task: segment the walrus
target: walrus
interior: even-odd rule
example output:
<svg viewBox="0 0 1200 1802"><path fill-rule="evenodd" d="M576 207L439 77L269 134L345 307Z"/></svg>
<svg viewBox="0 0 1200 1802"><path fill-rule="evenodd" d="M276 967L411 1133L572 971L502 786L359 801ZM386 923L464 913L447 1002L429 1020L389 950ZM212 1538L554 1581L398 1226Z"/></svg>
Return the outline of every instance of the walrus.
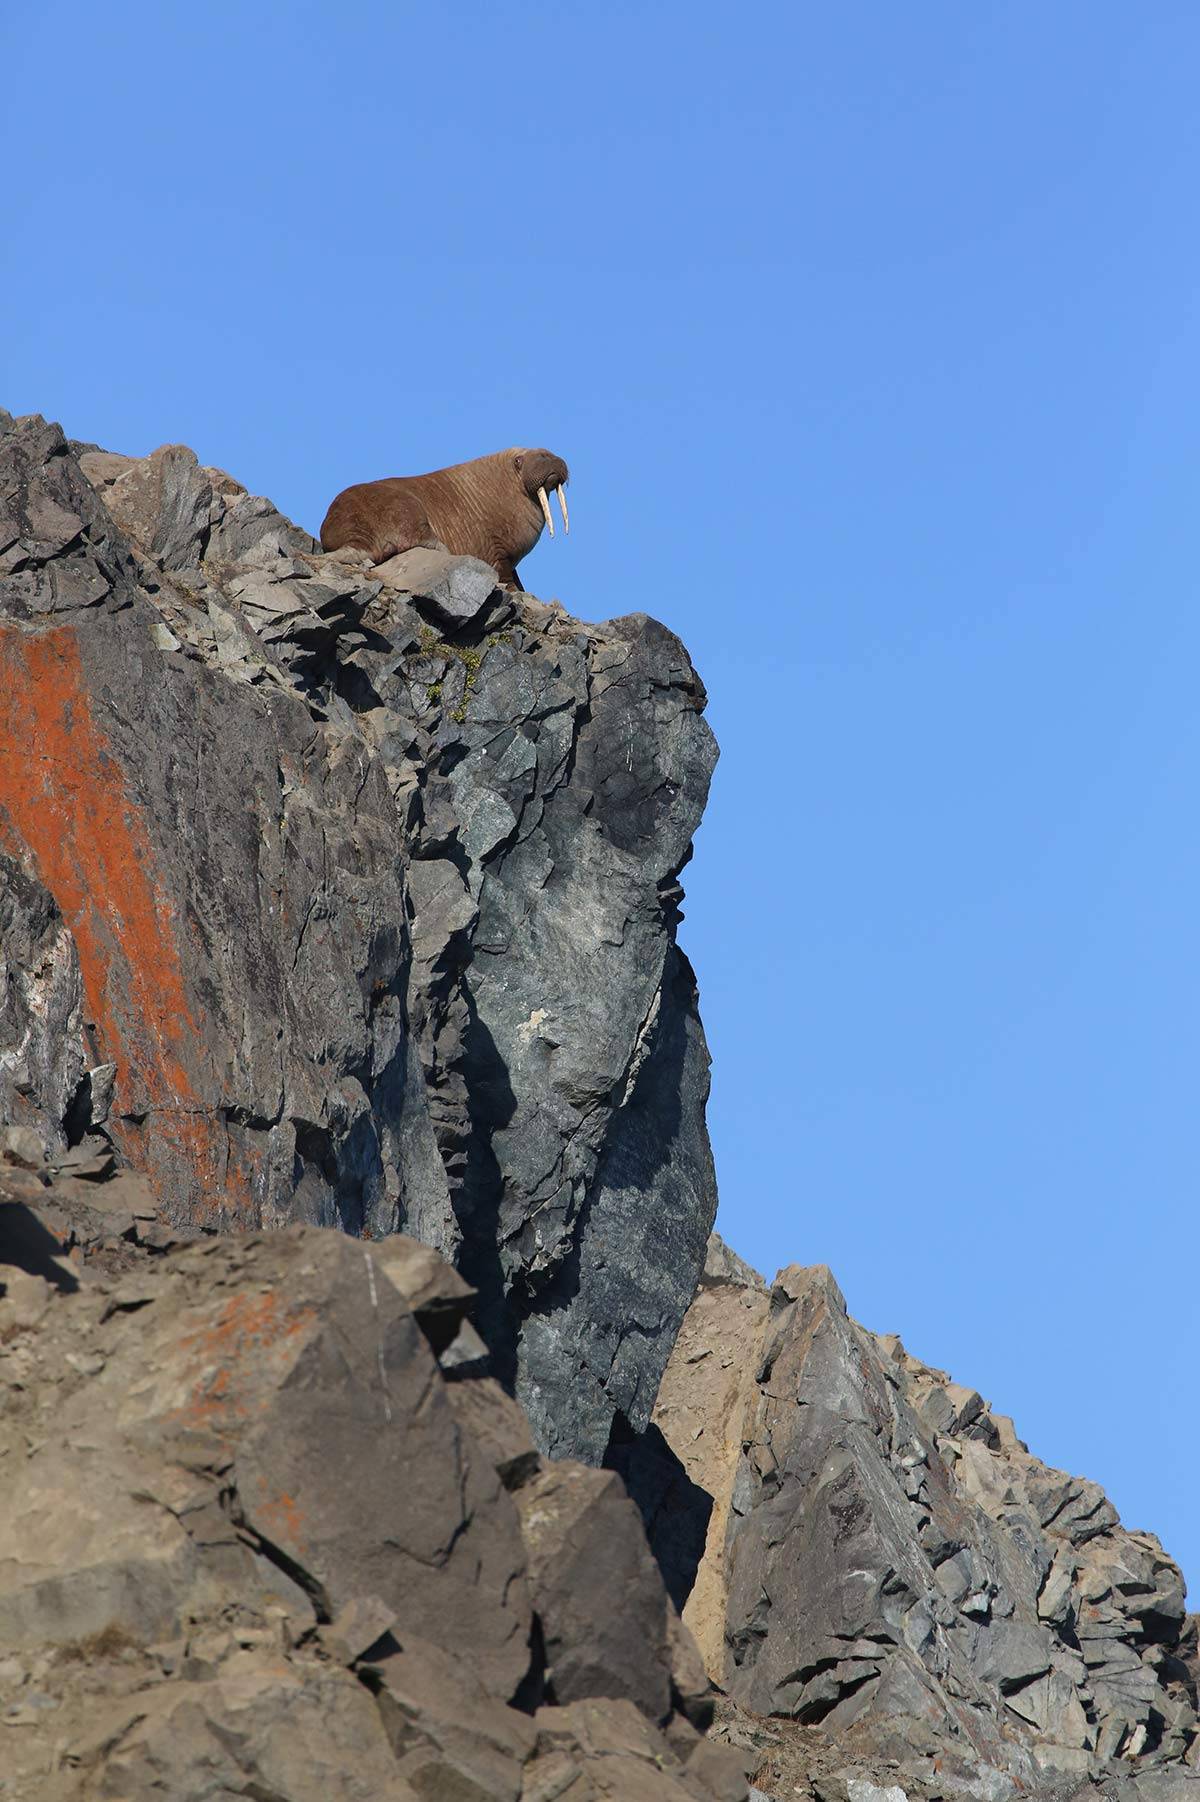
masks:
<svg viewBox="0 0 1200 1802"><path fill-rule="evenodd" d="M519 589L516 566L536 545L544 524L555 535L547 490L557 490L565 532L570 530L564 488L570 476L565 461L547 450L516 447L419 476L388 478L350 486L335 497L322 524L320 538L324 551L350 546L366 550L375 564L416 546L439 543L454 554L474 556L493 566L503 584Z"/></svg>

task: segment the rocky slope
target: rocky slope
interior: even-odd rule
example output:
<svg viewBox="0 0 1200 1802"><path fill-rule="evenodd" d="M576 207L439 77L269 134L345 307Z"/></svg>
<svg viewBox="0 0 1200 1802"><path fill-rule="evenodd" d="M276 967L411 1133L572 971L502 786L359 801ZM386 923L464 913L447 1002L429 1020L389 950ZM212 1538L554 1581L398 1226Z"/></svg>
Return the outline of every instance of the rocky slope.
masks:
<svg viewBox="0 0 1200 1802"><path fill-rule="evenodd" d="M896 1336L876 1336L854 1323L828 1270L789 1267L769 1286L714 1239L701 1289L687 1316L664 1380L654 1420L698 1491L713 1497L705 1551L685 1612L711 1673L749 1717L821 1728L817 1737L741 1734L778 1764L819 1765L817 1743L859 1757L878 1777L884 1757L907 1794L1009 1797L1090 1794L1094 1777L1109 1795L1200 1799L1197 1620L1186 1615L1182 1575L1151 1533L1126 1531L1098 1486L1044 1466L978 1394L909 1356ZM651 1529L678 1544L682 1510L678 1480Z"/></svg>
<svg viewBox="0 0 1200 1802"><path fill-rule="evenodd" d="M183 1240L156 1212L141 1181L72 1163L47 1167L18 1128L0 1167L0 1714L0 1794L17 1802L258 1797L264 1802L543 1802L626 1796L650 1802L736 1802L747 1794L739 1757L702 1737L712 1706L697 1655L668 1600L632 1505L614 1474L538 1455L523 1413L487 1373L486 1351L468 1319L472 1291L436 1254L403 1235L372 1242L313 1227Z"/></svg>
<svg viewBox="0 0 1200 1802"><path fill-rule="evenodd" d="M529 598L506 595L484 564L418 551L373 572L357 552L326 558L308 535L180 446L138 461L67 442L57 426L1 417L0 437L0 892L7 971L0 1017L0 1108L55 1150L101 1140L149 1178L172 1221L228 1228L330 1223L373 1238L402 1229L445 1253L479 1291L479 1321L502 1375L520 1389L541 1446L600 1462L613 1429L640 1431L700 1267L716 1200L704 1116L708 1063L691 971L675 943L679 882L716 758L700 684L678 640L641 613L591 628Z"/></svg>

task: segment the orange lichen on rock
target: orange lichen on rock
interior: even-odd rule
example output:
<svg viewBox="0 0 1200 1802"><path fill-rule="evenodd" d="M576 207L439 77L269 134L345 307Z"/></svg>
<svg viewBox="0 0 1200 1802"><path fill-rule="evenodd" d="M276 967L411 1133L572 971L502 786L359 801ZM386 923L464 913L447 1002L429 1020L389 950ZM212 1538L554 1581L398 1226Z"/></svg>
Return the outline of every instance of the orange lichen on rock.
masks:
<svg viewBox="0 0 1200 1802"><path fill-rule="evenodd" d="M265 1481L260 1479L258 1486L264 1497L252 1510L254 1527L295 1556L302 1557L306 1549L302 1531L304 1516L295 1499L290 1493L284 1492L274 1498L270 1497Z"/></svg>
<svg viewBox="0 0 1200 1802"><path fill-rule="evenodd" d="M219 1368L202 1376L195 1386L188 1402L175 1417L192 1429L210 1428L218 1430L229 1423L231 1415L239 1417L245 1414L245 1407L231 1393L231 1377L228 1368Z"/></svg>
<svg viewBox="0 0 1200 1802"><path fill-rule="evenodd" d="M192 1197L215 1207L226 1196L230 1159L224 1121L195 1092L207 1060L203 1037L185 987L173 906L157 884L151 842L107 735L96 721L76 631L62 627L35 634L0 629L0 822L26 849L74 935L99 1057L117 1064L117 1101L112 1125L131 1161L168 1180L186 1173ZM144 1134L120 1122L119 1115L154 1115L153 1131ZM248 1205L250 1181L235 1168L236 1183Z"/></svg>
<svg viewBox="0 0 1200 1802"><path fill-rule="evenodd" d="M255 1294L239 1292L225 1300L217 1314L178 1334L176 1350L187 1367L199 1370L187 1400L173 1417L190 1428L206 1427L217 1431L243 1421L269 1405L278 1379L291 1354L288 1343L311 1326L317 1311L309 1304L294 1305L271 1289Z"/></svg>
<svg viewBox="0 0 1200 1802"><path fill-rule="evenodd" d="M257 1294L236 1293L224 1303L215 1321L180 1337L179 1344L201 1356L239 1355L249 1350L261 1351L304 1330L316 1314L311 1306L292 1306L272 1288Z"/></svg>

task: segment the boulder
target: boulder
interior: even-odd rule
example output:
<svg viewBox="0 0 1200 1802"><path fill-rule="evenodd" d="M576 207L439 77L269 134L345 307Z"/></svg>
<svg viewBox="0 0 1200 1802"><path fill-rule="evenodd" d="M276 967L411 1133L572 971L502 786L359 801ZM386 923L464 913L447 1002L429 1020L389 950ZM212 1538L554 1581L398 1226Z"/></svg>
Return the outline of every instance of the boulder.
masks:
<svg viewBox="0 0 1200 1802"><path fill-rule="evenodd" d="M400 554L375 567L376 577L392 587L412 595L419 611L440 626L459 628L476 620L485 610L494 597L502 599L495 570L475 557L456 556L442 549L416 547Z"/></svg>
<svg viewBox="0 0 1200 1802"><path fill-rule="evenodd" d="M528 1560L530 1588L545 1647L547 1696L560 1706L602 1694L628 1697L651 1722L663 1723L672 1710L672 1609L641 1529L640 1519L617 1475L566 1462L547 1462L515 1492Z"/></svg>

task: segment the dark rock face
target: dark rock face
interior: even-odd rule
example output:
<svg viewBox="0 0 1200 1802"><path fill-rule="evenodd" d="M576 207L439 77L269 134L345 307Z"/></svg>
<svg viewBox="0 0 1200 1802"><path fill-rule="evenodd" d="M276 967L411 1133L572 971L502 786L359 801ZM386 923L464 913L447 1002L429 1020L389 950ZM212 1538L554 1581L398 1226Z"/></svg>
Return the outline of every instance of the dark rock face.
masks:
<svg viewBox="0 0 1200 1802"><path fill-rule="evenodd" d="M271 1797L283 1802L544 1802L553 1795L642 1797L647 1802L743 1802L742 1760L698 1734L694 1657L615 1477L571 1462L545 1466L512 1419L516 1405L463 1349L473 1296L451 1266L399 1234L374 1244L315 1227L186 1238L155 1210L142 1178L65 1159L33 1167L0 1154L0 1678L6 1740L0 1787L15 1802L81 1802L138 1797ZM620 1575L620 1589L564 1591L581 1527L598 1561ZM583 1507L557 1507L558 1494L585 1498Z"/></svg>
<svg viewBox="0 0 1200 1802"><path fill-rule="evenodd" d="M180 446L137 460L67 443L56 426L0 419L0 907L13 932L0 1001L0 1097L56 1150L101 1136L151 1181L172 1221L225 1228L331 1223L373 1239L402 1229L444 1252L479 1291L478 1321L503 1381L522 1395L541 1446L600 1462L616 1416L640 1431L701 1263L716 1196L703 1118L708 1064L691 972L675 943L679 884L716 756L699 683L678 640L640 613L593 628L483 581L472 562L427 552L373 572L357 552L323 556L309 536Z"/></svg>
<svg viewBox="0 0 1200 1802"><path fill-rule="evenodd" d="M1116 1793L1153 1796L1157 1782L1200 1792L1195 1617L1187 1618L1181 1574L1151 1533L1126 1531L1098 1486L1043 1466L980 1396L909 1356L895 1336L874 1336L853 1322L828 1271L790 1267L770 1287L716 1248L666 1375L655 1421L693 1476L717 1498L706 1563L687 1611L713 1673L751 1717L778 1717L814 1728L843 1750L898 1760L898 1782L913 1795L1075 1795L1091 1778L1145 1783ZM690 1437L700 1415L714 1431L709 1449Z"/></svg>
<svg viewBox="0 0 1200 1802"><path fill-rule="evenodd" d="M76 946L53 897L36 876L24 847L14 841L7 851L0 847L0 1076L0 1123L25 1127L48 1149L63 1150L66 1146L65 1126L81 1081L85 1062L82 1031L82 990Z"/></svg>

